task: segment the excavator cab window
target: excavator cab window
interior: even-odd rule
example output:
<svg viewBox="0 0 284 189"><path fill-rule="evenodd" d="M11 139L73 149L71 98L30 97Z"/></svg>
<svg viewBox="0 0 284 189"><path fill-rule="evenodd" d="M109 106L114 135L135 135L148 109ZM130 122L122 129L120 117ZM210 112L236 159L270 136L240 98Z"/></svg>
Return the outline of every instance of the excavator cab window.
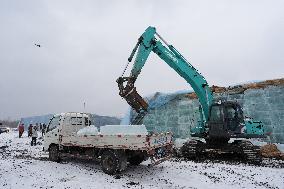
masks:
<svg viewBox="0 0 284 189"><path fill-rule="evenodd" d="M211 108L211 112L209 113L211 113L210 117L210 121L215 122L221 122L223 120L221 112L221 106L217 105L213 105Z"/></svg>
<svg viewBox="0 0 284 189"><path fill-rule="evenodd" d="M236 115L236 112L234 108L230 107L228 108L227 109L227 118L232 119L234 119Z"/></svg>
<svg viewBox="0 0 284 189"><path fill-rule="evenodd" d="M226 112L225 120L227 125L228 130L232 131L236 131L238 127L239 126L243 116L242 112L240 108L241 107L239 107L235 105L227 105L225 106Z"/></svg>
<svg viewBox="0 0 284 189"><path fill-rule="evenodd" d="M225 124L224 123L224 108L223 104L213 104L210 109L210 115L208 123L209 131L209 137L215 138L215 137L219 138L221 137L225 137L227 132L227 129Z"/></svg>
<svg viewBox="0 0 284 189"><path fill-rule="evenodd" d="M242 109L240 105L238 105L237 107L236 105L237 114L237 118L242 122L244 119L243 113Z"/></svg>

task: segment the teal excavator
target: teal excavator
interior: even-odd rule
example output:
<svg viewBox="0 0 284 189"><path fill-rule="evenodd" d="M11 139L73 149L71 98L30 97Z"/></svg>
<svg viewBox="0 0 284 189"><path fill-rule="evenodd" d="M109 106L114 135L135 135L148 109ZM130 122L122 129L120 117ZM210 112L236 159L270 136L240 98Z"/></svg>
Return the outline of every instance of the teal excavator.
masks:
<svg viewBox="0 0 284 189"><path fill-rule="evenodd" d="M200 103L199 110L201 119L195 127L191 129L191 133L192 139L183 144L180 151L183 157L193 159L197 159L202 156L227 153L240 155L245 162L256 163L260 163L261 159L258 146L254 146L248 139L253 138L265 138L264 127L261 121L255 121L251 118L245 117L241 107L237 102L220 100L215 102L213 98L213 93L206 80L172 45L170 45L159 35L154 27L148 27L145 31L139 38L137 43L132 51L121 77L117 79L119 90L119 95L124 98L127 102L138 114L131 120L131 124L135 125L140 124L144 117L149 111L148 103L139 95L134 85L151 52L156 54L190 84L197 96ZM124 75L129 64L132 60L136 53L134 64L131 71L130 76L126 77ZM229 142L231 138L235 141Z"/></svg>

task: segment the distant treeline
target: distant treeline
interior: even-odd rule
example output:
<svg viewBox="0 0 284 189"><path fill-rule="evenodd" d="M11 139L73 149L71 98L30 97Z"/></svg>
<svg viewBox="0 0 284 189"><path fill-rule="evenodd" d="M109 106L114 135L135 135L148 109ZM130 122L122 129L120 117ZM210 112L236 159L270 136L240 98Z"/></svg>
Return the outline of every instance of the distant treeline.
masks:
<svg viewBox="0 0 284 189"><path fill-rule="evenodd" d="M97 125L95 126L112 125L119 125L121 120L119 118L110 116L101 116L94 114L92 114L92 124ZM21 119L21 122L23 122L27 125L31 123L45 123L44 119L49 120L51 116L52 118L52 114L49 115L39 116L30 117ZM18 125L19 121L17 120L1 120L0 118L0 123L2 123L2 126L8 126L12 128L16 128ZM27 123L24 122L24 121L25 119ZM46 125L48 122L47 120L47 122Z"/></svg>
<svg viewBox="0 0 284 189"><path fill-rule="evenodd" d="M12 121L10 120L0 120L0 123L2 123L2 126L8 126L12 128L16 128L18 125L19 121L17 120Z"/></svg>

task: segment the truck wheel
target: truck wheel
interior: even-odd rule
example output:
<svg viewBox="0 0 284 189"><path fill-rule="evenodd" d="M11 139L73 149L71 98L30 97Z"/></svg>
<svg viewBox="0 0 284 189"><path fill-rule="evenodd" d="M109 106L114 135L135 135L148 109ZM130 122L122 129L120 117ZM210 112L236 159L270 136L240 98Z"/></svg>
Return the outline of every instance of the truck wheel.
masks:
<svg viewBox="0 0 284 189"><path fill-rule="evenodd" d="M123 152L113 151L108 150L103 153L101 157L101 162L102 170L107 174L111 175L116 174L116 173L125 169L127 164L127 159L124 153Z"/></svg>
<svg viewBox="0 0 284 189"><path fill-rule="evenodd" d="M131 165L135 165L136 166L140 164L142 161L143 163L144 157L138 156L132 156L132 157L128 159L128 161Z"/></svg>
<svg viewBox="0 0 284 189"><path fill-rule="evenodd" d="M49 148L49 160L56 162L60 162L59 153L58 146L54 145L51 145Z"/></svg>

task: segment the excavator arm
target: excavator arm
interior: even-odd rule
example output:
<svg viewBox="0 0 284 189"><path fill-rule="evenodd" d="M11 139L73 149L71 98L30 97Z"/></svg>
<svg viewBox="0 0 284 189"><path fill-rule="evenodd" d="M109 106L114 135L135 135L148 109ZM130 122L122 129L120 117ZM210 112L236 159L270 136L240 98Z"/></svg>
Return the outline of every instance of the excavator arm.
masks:
<svg viewBox="0 0 284 189"><path fill-rule="evenodd" d="M201 106L201 111L204 116L204 121L207 121L209 116L209 109L212 103L213 99L212 92L208 85L207 81L173 46L168 44L156 31L155 27L148 27L139 39L129 58L128 59L128 63L131 62L136 52L136 55L133 67L130 76L126 77L122 76L117 79L118 86L120 91L119 93L138 114L145 115L148 109L148 104L137 92L134 84L147 60L147 59L152 51L159 56L163 60L183 78L189 83L197 95ZM123 73L124 73L128 65L127 65Z"/></svg>

